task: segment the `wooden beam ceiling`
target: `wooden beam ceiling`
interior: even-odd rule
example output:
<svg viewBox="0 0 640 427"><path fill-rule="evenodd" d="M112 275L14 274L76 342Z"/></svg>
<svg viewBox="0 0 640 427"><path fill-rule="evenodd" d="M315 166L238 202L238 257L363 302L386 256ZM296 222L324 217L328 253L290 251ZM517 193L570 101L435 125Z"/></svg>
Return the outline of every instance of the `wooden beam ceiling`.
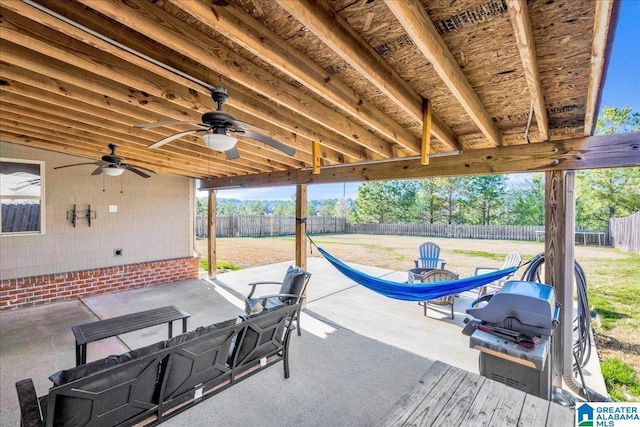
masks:
<svg viewBox="0 0 640 427"><path fill-rule="evenodd" d="M341 165L322 168L320 175L313 175L310 168L297 171L276 172L258 175L214 179L207 182L203 189L292 185L301 183L314 184L387 180L418 179L447 176L483 175L528 172L540 172L550 170L578 170L598 168L640 166L640 133L581 138L561 141L463 151L458 155L432 157L428 167L422 166L419 157L355 165Z"/></svg>
<svg viewBox="0 0 640 427"><path fill-rule="evenodd" d="M423 7L418 0L384 0L390 10L422 53L432 65L434 69L473 121L494 146L502 146L502 136L481 101L476 94L455 59L438 33Z"/></svg>
<svg viewBox="0 0 640 427"><path fill-rule="evenodd" d="M147 35L158 42L202 64L228 78L267 96L281 105L347 139L370 150L381 158L393 157L394 153L390 143L372 134L351 120L346 120L335 111L316 102L284 81L279 81L272 75L223 46L210 39L206 39L202 33L186 27L180 34L157 25L159 21L170 27L175 27L181 24L175 17L145 1L133 0L123 4L100 1L82 0L83 3L105 15Z"/></svg>
<svg viewBox="0 0 640 427"><path fill-rule="evenodd" d="M591 134L618 9L614 1L570 3L560 12L551 4L518 0L495 4L491 14L485 15L482 0L469 0L449 6L434 2L425 8L419 0L359 2L334 0L230 0L223 2L160 0L32 0L0 3L0 95L4 107L0 115L0 138L7 141L96 159L105 154L107 143L115 142L128 163L157 171L203 179L234 180L277 182L302 179L314 167L321 172L308 182L382 178L367 173L388 173L387 178L457 173L466 174L470 170L437 156L464 150L456 159L469 159L469 165L484 164L482 147L520 145L523 153L534 152L535 165L546 165L556 154L543 160L530 145ZM197 134L186 135L157 148L149 149L156 141L198 126L203 113L217 109L210 92L215 85L227 88L229 98L222 110L252 128L297 150L293 157L257 140L238 137L239 159L228 160L224 154L207 148ZM612 157L599 145L588 155L612 161L608 166L626 165L636 156ZM533 102L535 130L528 146L526 134L530 98ZM133 125L170 120L190 122L137 130ZM509 166L490 170L528 169L533 165L506 161ZM408 164L409 176L393 169ZM421 157L425 166L414 168L413 162ZM541 32L547 20L555 25ZM433 165L447 164L446 172Z"/></svg>
<svg viewBox="0 0 640 427"><path fill-rule="evenodd" d="M175 6L187 12L212 29L224 35L290 77L298 81L337 108L354 117L401 145L411 155L418 153L420 149L420 139L392 120L370 103L360 97L346 85L335 78L300 52L292 48L281 38L263 26L247 13L233 5L215 8L196 2L171 1Z"/></svg>
<svg viewBox="0 0 640 427"><path fill-rule="evenodd" d="M392 99L417 121L422 123L422 97L411 88L370 45L365 42L345 20L340 17L325 0L277 0L280 5L290 13L307 28L319 37L334 51L355 68L366 78L380 90ZM454 150L460 149L457 139L449 127L437 116L432 115L432 131L435 137Z"/></svg>

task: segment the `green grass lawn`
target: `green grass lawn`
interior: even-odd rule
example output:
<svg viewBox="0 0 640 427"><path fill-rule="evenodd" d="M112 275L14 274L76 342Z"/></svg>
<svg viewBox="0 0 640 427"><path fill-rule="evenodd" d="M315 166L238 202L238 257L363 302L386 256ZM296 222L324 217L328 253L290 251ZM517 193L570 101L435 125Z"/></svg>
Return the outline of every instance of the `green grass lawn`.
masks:
<svg viewBox="0 0 640 427"><path fill-rule="evenodd" d="M640 401L640 254L623 252L611 249L621 256L614 258L589 258L579 261L587 275L589 304L597 316L593 324L601 360L601 367L608 391L615 401Z"/></svg>

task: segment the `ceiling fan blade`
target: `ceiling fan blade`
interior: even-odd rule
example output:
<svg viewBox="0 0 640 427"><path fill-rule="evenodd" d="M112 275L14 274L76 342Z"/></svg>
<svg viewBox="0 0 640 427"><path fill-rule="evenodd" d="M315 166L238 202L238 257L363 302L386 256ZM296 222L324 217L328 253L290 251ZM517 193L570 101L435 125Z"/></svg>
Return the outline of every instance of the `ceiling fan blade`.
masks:
<svg viewBox="0 0 640 427"><path fill-rule="evenodd" d="M204 130L202 130L192 129L194 130L190 130L179 132L170 136L161 139L153 144L149 145L148 148L157 148L165 144L177 139L195 132L202 131Z"/></svg>
<svg viewBox="0 0 640 427"><path fill-rule="evenodd" d="M105 166L100 166L94 170L91 174L92 175L98 175L102 173L103 171L103 167Z"/></svg>
<svg viewBox="0 0 640 427"><path fill-rule="evenodd" d="M153 128L158 127L172 125L179 125L181 124L199 126L208 126L203 123L189 122L185 121L173 120L157 122L150 123L138 124L133 126L134 128L143 129Z"/></svg>
<svg viewBox="0 0 640 427"><path fill-rule="evenodd" d="M82 163L67 165L56 167L53 168L55 169L59 169L64 168L77 166L84 165L98 165L101 163L95 162L88 162L86 163Z"/></svg>
<svg viewBox="0 0 640 427"><path fill-rule="evenodd" d="M132 166L124 164L121 164L121 167L130 171L144 178L150 178L150 175Z"/></svg>
<svg viewBox="0 0 640 427"><path fill-rule="evenodd" d="M264 135L259 133L248 130L243 130L237 134L251 138L264 143L273 147L281 151L290 156L292 156L295 154L296 150L291 147Z"/></svg>
<svg viewBox="0 0 640 427"><path fill-rule="evenodd" d="M229 120L228 122L232 124L235 129L239 130L243 130L247 127L253 127L253 126L247 123L237 120Z"/></svg>
<svg viewBox="0 0 640 427"><path fill-rule="evenodd" d="M227 160L231 160L240 158L240 155L236 145L234 147L226 151L225 152L225 153Z"/></svg>

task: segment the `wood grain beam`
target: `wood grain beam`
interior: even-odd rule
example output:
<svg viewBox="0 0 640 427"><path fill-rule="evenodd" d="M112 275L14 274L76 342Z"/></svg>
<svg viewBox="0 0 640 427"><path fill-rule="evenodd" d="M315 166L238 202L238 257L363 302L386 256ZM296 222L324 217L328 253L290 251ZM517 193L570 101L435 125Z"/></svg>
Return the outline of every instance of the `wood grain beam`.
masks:
<svg viewBox="0 0 640 427"><path fill-rule="evenodd" d="M208 267L208 277L212 280L216 278L217 272L217 256L216 233L217 207L217 196L216 191L209 191L207 217L207 237Z"/></svg>
<svg viewBox="0 0 640 427"><path fill-rule="evenodd" d="M616 22L619 11L619 7L620 1L610 0L600 0L595 2L595 14L593 32L593 40L589 73L589 84L587 92L587 100L585 109L584 132L585 136L593 135L596 125L601 91L604 84L604 78L606 71L605 67L607 60L605 53L611 51L611 45L607 50L607 44L612 45L615 28L611 28L611 22Z"/></svg>
<svg viewBox="0 0 640 427"><path fill-rule="evenodd" d="M120 126L129 127L127 134L141 136L145 133L133 129L132 126L143 110L126 104L119 105L118 101L87 92L72 85L54 81L47 77L38 75L30 71L20 70L14 66L3 66L0 70L0 74L8 85L2 87L3 92L15 94L14 103L46 112L55 112L72 120L86 114L93 116L97 126L106 129ZM181 141L173 145L170 152L166 150L156 152L157 156L169 154L178 156L182 155L194 159L205 159L219 165L223 162L228 164L224 165L224 169L238 173L244 173L257 170L252 164L240 159L232 163L226 161L224 154L216 152L201 145ZM10 95L4 94L4 98L11 99ZM122 113L112 112L113 107ZM168 136L171 132L165 131L164 136ZM104 119L111 120L105 124ZM128 141L136 141L132 138ZM147 144L152 141L146 140Z"/></svg>
<svg viewBox="0 0 640 427"><path fill-rule="evenodd" d="M230 99L226 106L226 111L242 121L250 123L267 132L268 135L293 147L300 153L311 154L311 141L315 139L324 141L325 147L322 154L330 164L345 161L343 155L348 157L348 161L364 160L368 158L360 149L337 140L338 136L321 128L308 125L308 120L298 119L291 114L285 114L278 109L269 107L255 96L248 96L249 90L243 90L233 82L225 81L225 86L229 89ZM151 73L152 81L161 81L166 89L165 95L172 97L177 93L199 94L198 100L206 104L197 113L193 110L168 112L163 113L167 118L199 121L202 111L215 109L215 105L211 99L208 89L193 84L192 82L88 34L49 15L20 2L14 2L7 5L13 12L33 20L56 31L60 31L66 35L117 57L129 64ZM157 55L157 46L149 44L147 40L141 42L132 31L123 41L132 44L133 48L149 56ZM57 6L57 12L79 19L77 8L70 2L54 2L51 6ZM110 27L95 19L95 15L86 13L82 16L94 18L88 24L106 31ZM131 94L126 89L121 95L128 96L136 96L140 93ZM304 159L306 163L310 163L310 155L306 158L297 154L297 158ZM207 77L201 75L202 80L210 80L210 71L206 71ZM146 106L145 100L137 98L141 106ZM292 133L283 135L283 128ZM162 117L149 120L154 121L166 119ZM112 39L117 35L109 33Z"/></svg>
<svg viewBox="0 0 640 427"><path fill-rule="evenodd" d="M307 268L307 238L306 234L307 206L307 184L296 184L296 227L295 244L296 266L306 270Z"/></svg>
<svg viewBox="0 0 640 427"><path fill-rule="evenodd" d="M103 155L108 153L107 146L111 140L98 137L94 137L76 130L64 130L57 126L41 127L37 125L6 120L3 116L3 122L0 126L0 130L66 145L70 153L81 155L87 155L84 150L88 147L93 147L93 151L99 154L91 156L93 160L97 160ZM194 177L207 174L207 164L195 161L189 162L183 162L176 160L159 161L149 156L142 156L141 151L126 145L120 145L118 149L118 155L126 159L127 163L134 165L141 166L154 171L160 168L165 169L179 169L191 171ZM220 173L219 176L228 176L228 173Z"/></svg>
<svg viewBox="0 0 640 427"><path fill-rule="evenodd" d="M509 0L508 7L510 18L521 59L526 80L534 110L539 134L542 141L549 140L549 126L544 97L540 80L536 51L528 8L526 0Z"/></svg>
<svg viewBox="0 0 640 427"><path fill-rule="evenodd" d="M278 69L279 71L300 82L315 93L346 113L355 117L399 144L411 154L417 154L420 149L420 139L393 120L372 104L361 97L350 88L330 74L299 51L292 47L279 36L267 28L237 6L232 4L212 7L196 1L187 2L171 0L172 4L191 15L210 28L222 34Z"/></svg>
<svg viewBox="0 0 640 427"><path fill-rule="evenodd" d="M493 122L491 117L473 89L457 62L440 36L421 3L417 0L385 0L386 4L393 14L403 27L416 46L428 60L441 79L459 102L476 125L490 142L496 146L502 146L502 137L500 132Z"/></svg>
<svg viewBox="0 0 640 427"><path fill-rule="evenodd" d="M58 152L74 156L86 157L88 161L96 160L105 154L108 154L107 150L98 151L98 148L85 147L83 152L81 152L82 148L70 146L64 141L58 141L46 136L27 134L15 129L0 129L0 138L6 142ZM161 167L157 165L152 166L148 165L140 164L140 166L153 170L158 173L164 173L195 178L199 177L191 170L168 167Z"/></svg>
<svg viewBox="0 0 640 427"><path fill-rule="evenodd" d="M410 87L388 63L324 0L277 0L279 4L346 61L368 80L418 122L422 123L422 97ZM439 117L433 115L432 131L435 137L453 150L459 150L460 146L454 133Z"/></svg>
<svg viewBox="0 0 640 427"><path fill-rule="evenodd" d="M551 286L555 289L557 301L561 301L565 286L564 279L566 268L572 268L564 264L564 257L566 241L565 219L566 215L565 204L565 171L546 171L545 176L545 255L544 261L545 267L545 283ZM563 325L560 325L557 332L553 334L551 356L553 362L551 375L553 384L558 387L562 387L562 364L563 346L567 342L562 340L563 336ZM571 340L571 337L563 337L567 339Z"/></svg>
<svg viewBox="0 0 640 427"><path fill-rule="evenodd" d="M319 174L320 172L320 158L321 160L320 154L321 150L320 145L318 142L314 141L313 144L313 174Z"/></svg>
<svg viewBox="0 0 640 427"><path fill-rule="evenodd" d="M323 105L289 84L281 80L201 33L155 5L135 0L110 2L87 0L79 0L85 5L115 20L192 59L223 75L227 79L233 80L252 90L264 95L281 105L363 147L383 158L394 157L392 146L385 140L373 134L361 126L350 120L345 120L343 116L334 110Z"/></svg>
<svg viewBox="0 0 640 427"><path fill-rule="evenodd" d="M421 164L425 166L429 164L430 138L431 134L432 116L432 110L430 101L424 98L422 107L423 115L423 129L422 136L421 159Z"/></svg>
<svg viewBox="0 0 640 427"><path fill-rule="evenodd" d="M96 75L89 75L81 69L56 72L49 72L54 61L48 60L45 66L29 60L30 55L29 51L21 49L22 55L18 55L12 51L12 47L7 43L2 56L8 59L12 59L14 64L20 63L32 70L37 68L49 76L53 74L65 79L82 85L90 90L106 89L98 97L104 99L105 94L111 96L109 107L113 107L113 99L119 99L124 102L131 102L131 98L136 96L131 89L113 82L106 82ZM298 153L294 156L284 155L277 150L262 143L252 141L248 143L241 138L242 142L238 145L244 158L234 160L233 163L250 166L255 163L282 170L285 166L296 168L310 164L312 160L311 155L304 153ZM22 81L29 80L34 80L32 71L19 70L13 65L8 65L0 71L1 75ZM203 146L201 141L198 137L194 137L190 139L198 145L190 144L192 150L208 156L214 151ZM52 86L50 90L58 94L62 87L66 96L72 96L74 89L65 82ZM153 108L157 103L148 95L139 94L141 108ZM141 137L146 136L153 137L157 133L130 128L128 133L134 133ZM38 80L42 83L29 82L37 87L46 86L51 77L42 77ZM97 108L88 103L81 112L90 111ZM184 147L184 143L177 142L166 147ZM226 156L218 152L217 158L226 162ZM174 132L164 128L165 137ZM155 121L156 117L150 116L148 121ZM35 88L33 93L37 96L39 90ZM155 140L148 140L147 145L151 144ZM105 124L106 128L111 128L111 124ZM131 126L141 122L132 122ZM128 104L126 108L132 108ZM175 129L176 131L185 129ZM22 75L18 74L22 71Z"/></svg>
<svg viewBox="0 0 640 427"><path fill-rule="evenodd" d="M640 133L579 138L561 141L499 147L465 151L455 156L431 157L429 167L421 166L419 157L394 161L370 162L364 164L322 167L320 175L312 175L311 168L297 171L291 171L211 180L204 188L226 187L232 185L243 185L247 187L294 185L299 183L316 184L402 179L417 179L437 177L497 174L528 172L539 172L551 170L578 170L603 168L640 166Z"/></svg>

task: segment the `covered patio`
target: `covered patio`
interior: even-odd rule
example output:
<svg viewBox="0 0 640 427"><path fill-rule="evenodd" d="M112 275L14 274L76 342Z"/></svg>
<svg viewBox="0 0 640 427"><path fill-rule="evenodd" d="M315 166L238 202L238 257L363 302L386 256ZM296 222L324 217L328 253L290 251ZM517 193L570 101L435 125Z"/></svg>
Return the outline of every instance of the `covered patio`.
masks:
<svg viewBox="0 0 640 427"><path fill-rule="evenodd" d="M217 425L348 426L370 426L383 418L403 395L411 390L437 359L476 375L478 371L478 351L470 348L468 338L461 333L464 310L476 296L476 292L466 292L456 299L456 320L432 311L425 318L417 304L393 300L378 295L346 279L323 259L309 259L308 269L313 274L308 290L308 303L302 318L302 336L294 336L291 345L291 378L284 379L280 364L240 383L168 421L166 425L202 425L204 419ZM174 304L190 314L189 329L232 318L242 313L243 299L249 289L246 283L256 280L280 280L289 262L220 274L217 280L200 279L162 285L4 313L0 339L2 372L0 426L5 427L18 425L19 413L13 382L26 377L33 378L39 395L46 393L50 386L48 375L74 365L74 339L70 326L138 311L141 305L151 308ZM166 327L162 325L89 344L88 361L127 351L166 339ZM500 405L515 405L506 421L516 423L521 416L523 425L539 425L541 413L547 417L547 410L533 404L538 414L526 413L532 402L525 405L522 400L501 401ZM398 280L406 279L406 272L356 265L353 266L375 276ZM588 385L602 393L606 391L596 362L585 370ZM463 419L447 417L481 416L474 412L463 414L442 412L430 416L442 422L455 422ZM552 412L564 413L559 405L552 404ZM572 421L572 411L566 410L565 419ZM520 397L515 389L509 395ZM534 403L543 400L529 396ZM451 409L456 406L452 402L446 406Z"/></svg>
<svg viewBox="0 0 640 427"><path fill-rule="evenodd" d="M473 372L476 358L463 339L448 349L460 325L438 321L443 339L431 340L413 306L359 293L363 291L334 277L330 267L306 260L307 185L354 181L545 171L545 282L553 286L565 309L553 338L553 385L563 386L563 378L571 378L575 170L640 166L640 137L637 134L593 136L618 14L620 1L223 0L29 0L0 2L0 150L4 174L29 177L2 192L3 203L35 205L36 219L17 231L2 225L2 355L27 376L33 376L40 394L46 390L46 377L58 368L71 367L73 346L63 342L69 327L87 320L105 318L125 311L128 292L145 294L144 307L130 305L128 312L148 308L163 283L182 283L179 297L203 288L194 249L195 186L209 192L209 280L223 280L231 289L215 285L216 299L193 309L192 327L237 315L238 307L218 294L218 289L232 294L250 271L215 277L215 228L217 189L296 185L295 264L314 273L301 339L293 339L294 352L299 350L287 388L271 385L297 397L286 402L306 424L333 425L327 414L345 414L342 421L376 421L420 378L426 366L439 359ZM324 395L313 394L313 384L321 384L312 355L341 359L331 364ZM250 397L259 402L253 423L282 424L262 393ZM107 354L144 344L142 333L113 343ZM260 375L220 396L257 391ZM249 399L240 406L229 405L228 421L248 412ZM385 318L372 321L369 312L384 305ZM365 389L370 407L363 411L356 397ZM333 341L345 351L330 352L330 346L313 346ZM290 387L305 372L312 376L298 387ZM19 339L5 327L9 318L19 332ZM3 406L8 392L3 359ZM1 417L15 421L15 406ZM311 333L314 325L321 329L322 338ZM325 395L332 410L321 407ZM276 381L277 369L265 374Z"/></svg>

